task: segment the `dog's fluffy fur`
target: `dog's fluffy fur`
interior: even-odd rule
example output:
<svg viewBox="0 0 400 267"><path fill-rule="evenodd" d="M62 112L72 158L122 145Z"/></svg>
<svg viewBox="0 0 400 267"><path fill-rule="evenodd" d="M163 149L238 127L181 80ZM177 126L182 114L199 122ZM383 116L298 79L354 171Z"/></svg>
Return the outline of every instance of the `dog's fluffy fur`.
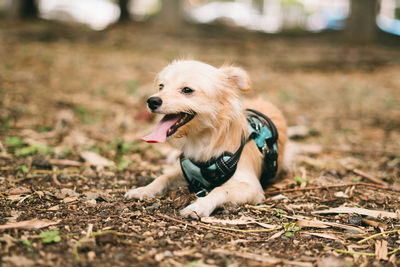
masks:
<svg viewBox="0 0 400 267"><path fill-rule="evenodd" d="M250 81L246 72L240 68L229 66L224 66L217 68L201 62L189 60L175 61L163 69L156 78L156 86L163 85L162 90L152 96L162 98L162 105L153 111L160 114L197 113L193 119L179 128L174 134L167 138L168 142L183 152L185 156L197 161L206 161L213 157L218 157L225 151L234 152L239 148L242 133L248 133L244 109L248 107L259 111L270 117L279 131L278 147L279 151L278 166L282 165L287 138L286 131L286 122L281 112L271 103L259 99L246 101L244 108L239 98L239 94L250 89ZM262 167L262 155L253 141L249 141L244 148L235 174L224 184L214 189L206 196L198 199L181 211L181 216L197 218L210 215L215 208L228 202L235 203L260 203L264 198L264 193L259 181ZM129 199L133 198L140 199L153 197L164 192L173 178L182 173L178 161L177 164L169 169L147 186L129 190L124 197ZM195 91L187 95L182 92L184 87L188 87Z"/></svg>

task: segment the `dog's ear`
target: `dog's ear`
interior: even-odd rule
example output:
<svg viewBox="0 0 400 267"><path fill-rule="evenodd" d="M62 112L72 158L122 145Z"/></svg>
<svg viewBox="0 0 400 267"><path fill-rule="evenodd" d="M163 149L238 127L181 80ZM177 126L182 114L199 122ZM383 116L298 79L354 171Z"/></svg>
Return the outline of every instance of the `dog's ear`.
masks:
<svg viewBox="0 0 400 267"><path fill-rule="evenodd" d="M246 71L238 67L228 66L222 66L220 69L227 77L230 83L234 84L239 90L244 92L250 90L251 83L248 75Z"/></svg>

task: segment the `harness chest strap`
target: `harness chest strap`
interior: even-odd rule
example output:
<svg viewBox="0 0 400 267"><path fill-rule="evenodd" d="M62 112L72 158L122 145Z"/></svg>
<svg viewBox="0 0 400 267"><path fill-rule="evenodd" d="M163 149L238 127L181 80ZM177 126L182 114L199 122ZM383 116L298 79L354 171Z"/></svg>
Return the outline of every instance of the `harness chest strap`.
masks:
<svg viewBox="0 0 400 267"><path fill-rule="evenodd" d="M235 172L242 152L245 145L249 140L254 140L257 146L264 157L263 172L260 181L262 186L265 187L268 180L276 175L277 167L277 145L278 133L275 126L269 118L263 114L254 110L248 109L247 117L249 133L249 137L247 141L242 133L241 144L237 151L233 154L229 152L225 152L217 158L213 158L206 162L196 162L184 157L183 152L180 157L180 164L185 178L189 185L189 190L199 196L205 196L207 192L211 191L212 189L221 185L231 178Z"/></svg>

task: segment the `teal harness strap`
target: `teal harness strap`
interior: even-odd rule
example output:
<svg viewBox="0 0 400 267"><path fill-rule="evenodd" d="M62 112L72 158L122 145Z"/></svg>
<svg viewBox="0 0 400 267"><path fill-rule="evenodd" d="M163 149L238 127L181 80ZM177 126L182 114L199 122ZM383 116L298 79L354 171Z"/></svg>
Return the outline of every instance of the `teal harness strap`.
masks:
<svg viewBox="0 0 400 267"><path fill-rule="evenodd" d="M200 197L205 195L214 188L220 186L231 178L235 172L243 149L246 143L251 140L254 140L259 150L263 155L264 159L263 166L263 170L260 182L263 188L265 188L269 180L275 176L278 168L277 162L278 154L277 144L278 134L276 127L268 117L258 111L247 109L248 132L249 136L247 141L243 134L241 144L237 151L233 154L229 152L225 152L217 158L213 158L206 162L196 162L183 156L183 152L180 157L180 165L185 178L188 183L190 191Z"/></svg>

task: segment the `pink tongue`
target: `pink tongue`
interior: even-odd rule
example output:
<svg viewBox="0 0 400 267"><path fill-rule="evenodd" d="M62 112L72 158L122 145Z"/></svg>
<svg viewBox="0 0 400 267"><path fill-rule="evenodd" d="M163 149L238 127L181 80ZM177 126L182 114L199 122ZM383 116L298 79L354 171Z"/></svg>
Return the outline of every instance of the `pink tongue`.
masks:
<svg viewBox="0 0 400 267"><path fill-rule="evenodd" d="M164 143L166 140L168 131L171 127L173 125L179 120L179 116L176 116L166 115L156 126L154 130L149 134L141 139L149 143Z"/></svg>

